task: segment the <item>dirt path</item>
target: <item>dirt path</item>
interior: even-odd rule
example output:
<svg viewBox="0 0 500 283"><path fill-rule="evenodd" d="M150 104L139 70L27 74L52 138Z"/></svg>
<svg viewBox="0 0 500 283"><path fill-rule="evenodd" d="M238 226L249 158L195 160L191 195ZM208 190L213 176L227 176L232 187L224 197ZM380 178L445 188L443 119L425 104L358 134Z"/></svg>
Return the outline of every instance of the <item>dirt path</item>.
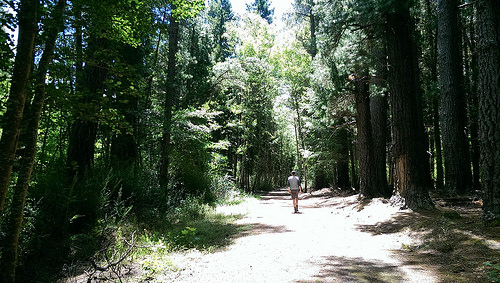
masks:
<svg viewBox="0 0 500 283"><path fill-rule="evenodd" d="M403 245L413 244L408 231L386 234L378 234L367 228L401 214L409 212L399 210L378 199L361 208L355 197L331 197L328 190L302 195L299 203L301 214L293 214L291 201L286 191L282 190L263 196L261 200L253 199L237 206L219 207L217 212L229 214L247 214L237 224L250 226L248 232L235 239L233 244L223 251L207 254L193 251L174 255L171 259L179 270L164 280L179 282L437 282L436 276L416 263L404 264L395 251L400 250Z"/></svg>

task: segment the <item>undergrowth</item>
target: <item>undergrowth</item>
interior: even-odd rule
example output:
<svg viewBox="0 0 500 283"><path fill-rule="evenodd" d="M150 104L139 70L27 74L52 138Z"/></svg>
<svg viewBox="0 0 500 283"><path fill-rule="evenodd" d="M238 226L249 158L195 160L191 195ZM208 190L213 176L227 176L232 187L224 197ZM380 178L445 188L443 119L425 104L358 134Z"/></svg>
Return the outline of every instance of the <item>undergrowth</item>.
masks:
<svg viewBox="0 0 500 283"><path fill-rule="evenodd" d="M202 197L188 197L175 208L166 213L129 214L129 209L123 206L124 218L120 221L101 221L104 226L99 233L105 233L108 240L92 258L85 269L85 273L97 280L104 278L108 280L120 281L120 276L134 268L140 270L141 276L140 280L149 280L177 270L169 258L170 253L181 251L196 250L202 252L213 252L224 248L231 244L233 237L249 228L233 224L244 216L240 214L233 215L217 214L214 206L205 203ZM235 192L224 204L228 205L241 203L248 196ZM68 278L81 274L82 270L72 268L73 274L65 274L64 277ZM109 267L106 271L102 267Z"/></svg>
<svg viewBox="0 0 500 283"><path fill-rule="evenodd" d="M484 265L484 266L486 270L486 275L488 279L489 282L500 282L500 264L498 263L485 262Z"/></svg>

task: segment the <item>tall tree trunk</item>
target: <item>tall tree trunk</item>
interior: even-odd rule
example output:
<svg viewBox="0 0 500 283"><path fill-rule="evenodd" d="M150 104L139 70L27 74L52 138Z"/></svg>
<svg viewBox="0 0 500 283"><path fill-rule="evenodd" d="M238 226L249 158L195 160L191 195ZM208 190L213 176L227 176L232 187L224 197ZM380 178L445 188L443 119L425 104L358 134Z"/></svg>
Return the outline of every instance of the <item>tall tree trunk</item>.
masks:
<svg viewBox="0 0 500 283"><path fill-rule="evenodd" d="M351 189L351 183L349 177L349 159L350 147L349 133L345 127L342 127L335 130L333 137L334 141L338 144L339 148L338 153L339 157L336 163L336 179L335 181L337 186L343 190L347 190ZM339 121L342 123L345 121Z"/></svg>
<svg viewBox="0 0 500 283"><path fill-rule="evenodd" d="M479 97L477 92L478 70L477 62L478 62L475 36L476 36L475 32L474 23L475 13L471 17L470 22L466 25L470 28L469 33L465 32L463 34L464 48L464 58L470 56L471 60L466 60L465 63L466 79L465 83L468 95L468 112L470 117L469 121L470 135L471 150L472 176L472 188L479 191L481 187L480 182L480 155L479 132L479 123L478 119L479 105Z"/></svg>
<svg viewBox="0 0 500 283"><path fill-rule="evenodd" d="M481 158L480 162L483 197L483 218L486 223L500 225L500 1L494 0L480 0L476 2L477 4L477 24L478 42L477 46L479 71L478 82L478 91L480 96L479 105Z"/></svg>
<svg viewBox="0 0 500 283"><path fill-rule="evenodd" d="M153 91L153 86L154 80L157 75L155 70L158 68L158 58L160 47L161 46L164 30L165 29L159 28L154 50L153 57L151 65L152 70L147 79L146 89L145 89L144 93L145 98L140 100L138 105L139 113L144 113L148 112L151 108L152 103L151 98ZM138 115L136 139L138 144L144 144L144 152L153 152L152 148L151 143L146 142L148 128L146 127L147 121L147 115ZM167 19L166 11L162 12L160 27L164 25ZM142 155L142 151L137 151L138 157L138 165L141 166L144 159Z"/></svg>
<svg viewBox="0 0 500 283"><path fill-rule="evenodd" d="M370 100L370 108L373 144L373 163L375 178L374 182L375 186L375 190L377 195L389 197L392 193L388 186L386 164L387 166L387 157L386 150L387 148L388 112L387 93L371 95ZM387 71L386 48L382 47L377 51L376 76L375 85L379 87L379 89L385 89L387 82Z"/></svg>
<svg viewBox="0 0 500 283"><path fill-rule="evenodd" d="M395 188L392 201L404 207L415 209L423 208L428 209L432 208L433 204L428 192L430 185L430 173L427 169L428 167L426 155L426 141L422 119L421 104L418 89L418 69L412 35L413 28L408 5L398 2L394 4L394 10L386 13L386 20L389 66L389 83L391 91L393 142L392 148L395 168Z"/></svg>
<svg viewBox="0 0 500 283"><path fill-rule="evenodd" d="M75 176L76 174L81 177L93 166L98 124L96 121L95 113L99 109L91 107L98 107L97 99L102 96L104 85L108 72L108 58L101 56L102 51L108 47L108 39L102 38L93 31L89 36L87 49L88 53L87 60L83 72L83 82L77 84L78 90L82 95L82 99L80 103L81 108L77 108L74 114L76 118L71 127L67 156L67 165L70 172L70 176Z"/></svg>
<svg viewBox="0 0 500 283"><path fill-rule="evenodd" d="M457 194L461 195L470 192L471 180L471 174L469 154L469 150L466 131L466 122L467 116L465 103L466 103L463 85L463 77L460 46L461 41L460 32L458 24L458 1L442 0L438 0L438 35L437 39L438 47L438 51L441 99L441 112L440 112L444 158L445 178L445 189L446 193L452 195Z"/></svg>
<svg viewBox="0 0 500 283"><path fill-rule="evenodd" d="M316 27L317 23L316 22L316 17L314 13L314 1L311 1L310 5L311 5L309 12L310 28L311 37L310 42L310 53L313 60L316 57L317 53L317 44Z"/></svg>
<svg viewBox="0 0 500 283"><path fill-rule="evenodd" d="M371 198L376 197L374 168L373 159L373 144L370 109L370 97L368 79L368 72L366 69L361 75L361 77L355 79L355 91L356 109L357 113L356 117L357 131L357 141L359 172L359 188L361 196L365 198Z"/></svg>
<svg viewBox="0 0 500 283"><path fill-rule="evenodd" d="M160 169L159 182L162 187L166 189L168 184L169 178L170 153L171 149L171 138L172 116L174 104L177 98L176 71L176 62L177 64L176 55L178 50L179 38L179 23L175 18L171 17L168 29L169 43L167 73L164 108L164 119L161 143L161 154Z"/></svg>
<svg viewBox="0 0 500 283"><path fill-rule="evenodd" d="M2 261L4 266L2 269L2 274L9 274L8 278L14 281L17 262L18 248L18 242L23 220L25 202L36 154L39 121L46 95L45 80L48 67L53 57L57 35L62 26L63 20L63 12L66 4L66 0L60 0L52 13L53 22L47 24L45 48L39 63L35 78L35 89L33 101L24 112L22 131L20 137L20 143L24 145L25 149L23 152L19 174L14 191L9 217L7 223L6 235L2 244L3 246Z"/></svg>
<svg viewBox="0 0 500 283"><path fill-rule="evenodd" d="M353 144L352 142L350 143L349 144L349 148L350 167L351 175L350 173L351 179L350 183L355 190L358 190L359 188L358 183L359 185L358 178L358 177L356 169L356 156L357 156L356 152L356 148Z"/></svg>
<svg viewBox="0 0 500 283"><path fill-rule="evenodd" d="M351 183L349 177L349 161L347 160L343 160L341 161L337 161L336 168L336 179L337 185L340 189L344 190L348 190L351 189ZM347 154L347 158L349 157Z"/></svg>
<svg viewBox="0 0 500 283"><path fill-rule="evenodd" d="M123 57L123 61L130 69L121 80L122 93L117 95L115 100L116 108L124 118L125 122L119 133L112 134L110 141L110 146L109 150L110 156L111 166L114 170L114 172L121 180L122 198L127 199L133 194L137 177L137 164L139 156L139 151L137 145L136 138L138 131L137 123L138 103L138 94L134 91L140 88L136 85L142 77L143 72L141 72L142 58L140 48L122 44L120 50Z"/></svg>
<svg viewBox="0 0 500 283"><path fill-rule="evenodd" d="M436 161L435 159L436 173L436 190L441 193L444 189L444 174L442 153L441 132L441 128L439 122L439 97L432 97L432 109L434 134L433 139L434 139L435 151Z"/></svg>
<svg viewBox="0 0 500 283"><path fill-rule="evenodd" d="M431 109L432 125L433 129L432 134L432 139L434 147L432 152L433 154L433 160L434 170L430 172L436 172L435 177L435 186L437 191L442 192L444 185L441 136L441 129L439 123L439 96L437 88L434 84L430 84L427 90L431 95ZM425 66L428 71L429 81L434 82L438 80L437 61L437 45L435 24L437 20L435 3L430 0L425 0L424 4L426 18L425 23L426 23L425 27L427 36L424 38L425 42L430 48L428 49L427 56L424 61Z"/></svg>
<svg viewBox="0 0 500 283"><path fill-rule="evenodd" d="M388 108L386 96L380 95L375 95L370 98L370 108L372 129L373 147L373 166L375 178L374 183L376 194L377 195L389 197L392 193L388 186L386 166L387 164L386 148L387 132L387 114Z"/></svg>
<svg viewBox="0 0 500 283"><path fill-rule="evenodd" d="M20 3L20 10L18 15L19 23L18 42L13 71L9 96L6 106L7 109L3 117L4 121L4 125L0 142L0 212L3 211L5 200L10 182L10 178L17 148L20 126L23 118L23 114L26 97L27 85L33 63L33 53L35 37L37 33L36 25L39 0L22 0Z"/></svg>
<svg viewBox="0 0 500 283"><path fill-rule="evenodd" d="M298 169L301 175L301 181L306 185L302 188L304 192L307 192L306 165L304 161L304 157L302 155L301 151L305 150L305 143L303 135L302 118L300 111L300 107L298 99L297 100L298 95L294 96L292 94L292 102L295 112L297 116L296 118L295 129L297 156Z"/></svg>
<svg viewBox="0 0 500 283"><path fill-rule="evenodd" d="M113 166L119 170L123 169L127 170L132 166L136 164L137 159L139 155L136 142L137 124L138 101L136 93L127 93L132 89L130 88L137 89L138 88L133 86L140 80L141 73L142 56L141 51L138 47L134 47L123 44L121 48L121 52L123 55L123 61L130 66L131 70L122 81L121 86L125 89L121 95L117 95L116 107L124 117L127 123L126 128L121 129L121 132L112 137L110 152Z"/></svg>

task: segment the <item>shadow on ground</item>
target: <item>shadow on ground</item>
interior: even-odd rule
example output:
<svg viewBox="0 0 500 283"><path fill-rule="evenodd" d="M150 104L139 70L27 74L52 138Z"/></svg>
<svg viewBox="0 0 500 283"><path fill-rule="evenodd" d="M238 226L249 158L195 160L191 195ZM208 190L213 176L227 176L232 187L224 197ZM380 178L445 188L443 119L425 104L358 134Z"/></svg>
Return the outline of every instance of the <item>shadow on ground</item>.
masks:
<svg viewBox="0 0 500 283"><path fill-rule="evenodd" d="M316 280L312 282L362 282L403 282L404 278L400 273L397 266L377 261L367 261L361 258L351 258L330 256L323 259L326 261L322 266L322 270L319 274L315 276Z"/></svg>
<svg viewBox="0 0 500 283"><path fill-rule="evenodd" d="M257 192L256 195L258 195L261 199L265 201L272 200L281 200L290 199L290 195L286 189L278 189L280 190L272 191L265 191Z"/></svg>
<svg viewBox="0 0 500 283"><path fill-rule="evenodd" d="M352 196L356 194L356 192L351 190L345 190L325 188L320 190L310 191L299 195L299 206L306 208L316 208L328 206L332 207L339 206L338 208L341 209L348 206L359 204L359 201L353 198L352 201L346 201L345 198ZM274 191L261 191L256 193L264 202L268 202L276 200L291 200L290 194L286 188L281 188ZM307 204L308 200L314 200L314 205ZM305 205L303 204L300 203L306 203Z"/></svg>
<svg viewBox="0 0 500 283"><path fill-rule="evenodd" d="M284 233L293 232L282 225L276 226L268 225L260 223L250 223L252 224L240 225L240 226L239 230L241 231L233 237L236 238L245 237L247 236L254 235L267 234Z"/></svg>
<svg viewBox="0 0 500 283"><path fill-rule="evenodd" d="M234 224L230 222L232 216L219 216L216 218L207 218L174 227L167 234L167 238L179 249L188 249L195 248L201 251L208 250L214 250L223 249L232 244L234 239L245 237L252 235L283 233L292 232L286 226L280 225L276 226L260 223Z"/></svg>
<svg viewBox="0 0 500 283"><path fill-rule="evenodd" d="M396 233L407 230L421 241L417 244L402 245L401 249L394 251L396 255L400 255L404 259L402 264L418 264L437 271L439 277L442 282L500 282L500 270L498 266L500 262L500 228L485 227L480 219L481 213L481 207L471 202L458 205L451 205L439 203L437 209L429 211L402 213L387 221L377 223L373 225L359 225L358 230L375 235Z"/></svg>

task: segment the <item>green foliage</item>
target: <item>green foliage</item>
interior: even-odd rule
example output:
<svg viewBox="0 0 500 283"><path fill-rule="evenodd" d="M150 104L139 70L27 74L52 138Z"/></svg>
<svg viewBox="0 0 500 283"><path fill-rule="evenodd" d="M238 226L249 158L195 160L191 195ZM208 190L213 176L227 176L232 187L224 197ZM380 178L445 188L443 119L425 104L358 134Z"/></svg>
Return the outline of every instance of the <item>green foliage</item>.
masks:
<svg viewBox="0 0 500 283"><path fill-rule="evenodd" d="M182 225L177 226L167 234L166 240L174 250L196 249L198 250L212 252L218 249L226 246L231 243L231 237L246 228L237 226L231 223L243 216L239 215L228 216L224 215L219 215L212 212L197 220L192 220Z"/></svg>
<svg viewBox="0 0 500 283"><path fill-rule="evenodd" d="M202 199L194 197L188 196L173 210L171 217L173 217L172 222L177 222L186 223L193 220L197 220L201 219L205 216L209 209L208 205L206 205Z"/></svg>
<svg viewBox="0 0 500 283"><path fill-rule="evenodd" d="M186 27L182 29L179 56L178 61L179 79L184 82L179 89L181 94L179 104L181 109L202 107L210 98L210 82L211 70L215 54L213 49L210 26L206 24L206 20L202 17L186 20Z"/></svg>
<svg viewBox="0 0 500 283"><path fill-rule="evenodd" d="M89 35L93 34L113 41L119 43L127 44L134 47L138 47L142 43L143 37L149 30L151 22L149 8L150 10L149 1L124 0L114 1L95 1L97 0L85 1L79 0L77 5L81 6L82 12L88 16L88 20L82 24L87 25L87 31Z"/></svg>
<svg viewBox="0 0 500 283"><path fill-rule="evenodd" d="M241 58L245 58L256 57L262 60L268 58L271 53L271 49L274 45L275 41L275 34L272 32L271 27L266 21L254 14L247 14L241 21L240 25L232 26L230 31L236 39L242 41L240 45L236 50L236 54Z"/></svg>
<svg viewBox="0 0 500 283"><path fill-rule="evenodd" d="M11 8L13 5L13 1L2 1L2 4L0 4L0 23L2 27L0 31L0 52L1 56L0 65L0 81L6 81L10 72L13 62L14 54L11 48L14 44L12 37L15 31L16 27L15 18L13 12ZM3 95L0 91L0 99ZM2 112L0 108L0 115Z"/></svg>
<svg viewBox="0 0 500 283"><path fill-rule="evenodd" d="M191 109L187 110L179 111L175 114L174 120L177 126L173 132L172 137L175 149L172 155L172 162L174 169L173 174L175 182L173 185L173 189L180 192L182 196L188 195L203 196L210 198L208 189L210 184L209 171L210 155L207 149L209 145L211 132L218 126L211 122L215 117L217 113L211 112L206 107L198 110Z"/></svg>
<svg viewBox="0 0 500 283"><path fill-rule="evenodd" d="M215 198L218 203L224 203L225 201L233 199L235 195L235 192L237 192L237 188L235 183L231 176L227 175L214 174L212 176L211 187L210 189Z"/></svg>
<svg viewBox="0 0 500 283"><path fill-rule="evenodd" d="M497 263L497 264L489 262L486 262L483 264L486 269L486 274L488 282L500 282L500 264Z"/></svg>
<svg viewBox="0 0 500 283"><path fill-rule="evenodd" d="M172 11L172 15L178 20L190 18L196 16L199 12L205 8L204 5L205 2L202 0L171 0L173 7L175 7Z"/></svg>
<svg viewBox="0 0 500 283"><path fill-rule="evenodd" d="M270 25L273 21L274 9L271 9L270 6L271 3L267 0L254 0L250 5L246 3L247 9L247 10L256 13L263 19L265 19Z"/></svg>
<svg viewBox="0 0 500 283"><path fill-rule="evenodd" d="M225 246L230 243L232 235L237 234L242 228L231 223L234 221L240 219L243 215L229 215L217 214L214 209L204 203L202 198L188 197L175 208L175 209L164 215L149 215L143 225L142 233L138 236L138 245L148 246L152 246L154 250L146 250L138 251L138 255L152 255L151 252L158 254L179 250L194 249L205 251L212 251Z"/></svg>
<svg viewBox="0 0 500 283"><path fill-rule="evenodd" d="M1 118L6 110L6 103L8 96L10 74L14 59L14 55L12 48L14 45L12 38L16 27L14 15L11 12L10 5L13 5L12 1L3 1L0 5L0 21L2 28L0 31L0 55L1 53L0 62L0 136L2 131L4 122Z"/></svg>
<svg viewBox="0 0 500 283"><path fill-rule="evenodd" d="M223 112L219 117L224 118L220 123L224 125L220 130L222 140L226 141L229 146L228 151L239 156L244 156L245 162L239 165L250 171L255 170L255 174L250 177L253 184L253 189L270 189L277 183L268 175L278 172L278 164L274 165L277 160L276 156L281 156L282 150L280 142L280 135L275 117L274 106L274 100L277 94L277 86L272 67L266 59L247 55L254 54L241 49L243 53L241 58L230 59L218 64L214 68L215 76L221 78L221 83L219 87L219 93L221 101L216 107ZM281 173L275 173L275 177ZM234 177L242 178L242 175Z"/></svg>
<svg viewBox="0 0 500 283"><path fill-rule="evenodd" d="M87 260L95 255L103 246L110 245L109 250L114 243L118 227L123 224L125 219L129 219L132 208L122 196L121 189L114 174L106 170L98 169L92 172L92 177L80 182L71 182L60 170L61 165L57 163L52 163L43 173L35 176L32 189L29 193L25 215L26 219L21 237L20 247L22 248L19 258L19 269L24 279L37 278L42 281L55 281L54 275L59 273L63 265L73 261L75 262Z"/></svg>
<svg viewBox="0 0 500 283"><path fill-rule="evenodd" d="M234 20L234 14L232 10L231 4L229 0L213 0L209 1L208 8L208 20L210 21L211 31L210 33L214 36L214 40L212 43L213 47L213 51L216 62L221 62L230 57L234 52L234 44L231 43L228 37L227 31L227 27L228 23Z"/></svg>

